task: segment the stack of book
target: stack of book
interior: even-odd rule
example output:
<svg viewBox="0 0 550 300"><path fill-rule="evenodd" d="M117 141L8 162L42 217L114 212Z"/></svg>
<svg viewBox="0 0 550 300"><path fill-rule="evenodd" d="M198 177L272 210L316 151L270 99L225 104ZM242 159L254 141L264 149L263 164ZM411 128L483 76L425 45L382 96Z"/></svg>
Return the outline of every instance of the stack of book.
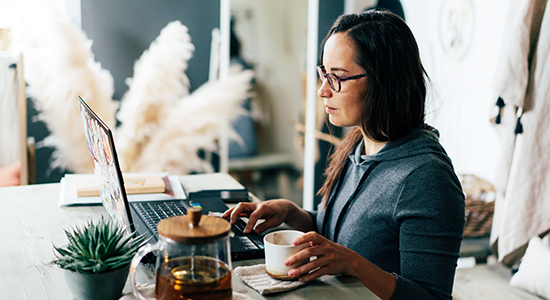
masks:
<svg viewBox="0 0 550 300"><path fill-rule="evenodd" d="M167 173L127 173L123 175L125 185L125 189L128 197L128 201L147 201L156 200L185 199L186 195L177 175L170 175ZM66 174L61 180L61 185L59 201L59 206L102 204L101 200L96 175L94 174Z"/></svg>

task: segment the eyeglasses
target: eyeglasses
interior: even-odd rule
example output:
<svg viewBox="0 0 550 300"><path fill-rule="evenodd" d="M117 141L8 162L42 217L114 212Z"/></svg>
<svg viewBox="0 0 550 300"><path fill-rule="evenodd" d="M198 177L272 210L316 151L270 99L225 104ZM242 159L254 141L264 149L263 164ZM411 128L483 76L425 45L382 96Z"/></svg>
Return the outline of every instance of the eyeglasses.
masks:
<svg viewBox="0 0 550 300"><path fill-rule="evenodd" d="M353 80L362 78L363 77L367 76L367 74L362 74L345 77L340 77L336 75L333 73L327 73L325 67L326 66L321 65L316 67L317 68L318 76L322 83L326 78L329 84L329 85L334 92L339 92L341 89L341 82L349 80Z"/></svg>

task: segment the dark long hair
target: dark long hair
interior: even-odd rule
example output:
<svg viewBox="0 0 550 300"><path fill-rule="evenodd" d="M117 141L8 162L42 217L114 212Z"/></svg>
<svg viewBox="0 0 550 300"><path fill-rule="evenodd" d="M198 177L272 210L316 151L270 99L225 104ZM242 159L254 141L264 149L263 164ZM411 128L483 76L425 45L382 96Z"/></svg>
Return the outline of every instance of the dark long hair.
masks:
<svg viewBox="0 0 550 300"><path fill-rule="evenodd" d="M412 129L419 128L424 124L427 75L421 63L418 47L415 38L406 23L398 16L388 11L382 10L370 10L362 13L341 15L335 22L323 42L323 46L331 35L338 33L346 33L355 43L355 62L364 69L368 76L367 82L368 86L367 93L362 106L362 130L369 138L381 142L393 141L409 133ZM357 128L349 132L329 160L329 165L326 171L326 180L318 194L323 196L323 204L327 201L339 177L346 159L352 149L354 149L362 137L361 129ZM321 52L321 64L323 60L323 52Z"/></svg>

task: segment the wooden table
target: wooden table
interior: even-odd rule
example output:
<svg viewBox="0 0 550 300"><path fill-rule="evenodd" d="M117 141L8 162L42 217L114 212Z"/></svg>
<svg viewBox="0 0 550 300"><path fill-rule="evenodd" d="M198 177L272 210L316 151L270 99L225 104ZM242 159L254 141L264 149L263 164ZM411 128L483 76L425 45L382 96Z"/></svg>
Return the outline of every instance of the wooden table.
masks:
<svg viewBox="0 0 550 300"><path fill-rule="evenodd" d="M106 213L102 206L58 207L58 201L60 184L41 184L27 186L0 188L0 223L2 227L0 231L0 299L31 299L35 300L48 299L56 300L73 299L61 269L48 263L54 258L53 245L66 245L64 229L69 229L76 225L81 226L91 219L96 220L102 215ZM252 299L379 299L373 293L352 278L335 276L326 276L299 289L264 297L244 284L237 276L233 276L233 290ZM208 174L181 176L180 180L187 191L231 186L240 187L239 183L226 174ZM262 259L252 261L234 262L232 266L261 263ZM131 292L131 287L127 283L124 292Z"/></svg>

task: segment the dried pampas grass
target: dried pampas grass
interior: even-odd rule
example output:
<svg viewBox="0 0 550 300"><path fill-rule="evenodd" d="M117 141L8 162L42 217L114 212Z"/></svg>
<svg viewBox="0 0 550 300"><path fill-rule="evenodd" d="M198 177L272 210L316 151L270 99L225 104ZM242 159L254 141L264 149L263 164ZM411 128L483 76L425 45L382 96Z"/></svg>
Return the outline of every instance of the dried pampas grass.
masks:
<svg viewBox="0 0 550 300"><path fill-rule="evenodd" d="M91 43L82 31L77 28L65 15L52 15L50 20L41 26L50 26L50 39L44 54L40 55L26 55L26 78L29 86L28 91L40 112L38 117L47 125L51 135L44 139L42 145L55 148L51 164L52 168L60 167L76 173L93 173L93 167L88 150L78 106L77 95L81 95L103 120L110 126L115 126L115 112L118 106L111 100L114 92L114 80L108 71L101 68L100 64L94 61L94 56L91 50Z"/></svg>
<svg viewBox="0 0 550 300"><path fill-rule="evenodd" d="M205 84L188 96L189 81L185 73L194 49L187 28L176 20L168 24L161 32L159 36L135 64L133 78L129 80L129 91L124 96L117 118L122 122L116 133L116 140L123 172L154 172L161 171L173 174L187 174L191 172L213 172L210 161L203 161L198 155L199 150L216 151L218 139L225 133L234 138L239 136L232 130L225 132L231 121L242 113L241 104L247 97L253 75L251 71L235 74L223 81Z"/></svg>
<svg viewBox="0 0 550 300"><path fill-rule="evenodd" d="M210 162L202 160L198 155L198 150L216 151L218 139L225 133L232 138L237 138L237 134L230 128L229 123L242 113L241 102L246 99L251 87L251 82L253 75L253 71L247 70L231 75L223 81L206 83L190 95L185 97L169 110L158 125L158 130L136 156L135 159L126 171L131 172L141 171L141 172L162 170L174 174L187 174L193 172L213 172Z"/></svg>
<svg viewBox="0 0 550 300"><path fill-rule="evenodd" d="M52 30L49 51L37 59L30 58L26 66L32 71L28 73L29 95L34 98L40 111L39 118L46 123L52 134L44 140L44 145L55 147L53 167L60 167L76 173L93 173L92 162L90 158L78 108L77 95L82 96L90 106L111 128L115 128L115 140L124 172L168 172L172 174L187 174L191 172L213 172L210 161L203 161L198 155L199 150L216 151L219 138L225 134L234 139L240 138L230 127L230 122L243 113L241 103L246 99L251 88L252 71L244 71L231 75L223 81L207 83L189 95L189 81L185 73L194 49L187 28L177 21L169 23L161 32L159 36L135 63L133 78L127 80L129 89L122 99L120 110L117 116L122 125L115 127L116 102L112 100L114 85L112 76L95 61L91 48L91 41L65 17L58 16L51 19Z"/></svg>
<svg viewBox="0 0 550 300"><path fill-rule="evenodd" d="M194 49L187 27L176 21L169 23L161 32L157 39L153 42L149 49L144 52L134 66L134 75L132 79L128 79L129 89L123 98L120 110L117 117L122 124L117 130L117 145L121 158L121 163L123 170L132 169L133 162L142 150L149 143L151 139L158 131L164 119L177 104L178 100L189 94L189 80L185 73L188 65L188 61L192 56Z"/></svg>

